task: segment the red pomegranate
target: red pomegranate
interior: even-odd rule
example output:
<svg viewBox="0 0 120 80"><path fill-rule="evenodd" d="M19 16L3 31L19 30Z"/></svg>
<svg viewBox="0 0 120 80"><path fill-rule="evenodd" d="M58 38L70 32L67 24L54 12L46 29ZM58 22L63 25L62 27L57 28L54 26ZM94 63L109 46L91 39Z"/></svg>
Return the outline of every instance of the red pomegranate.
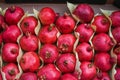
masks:
<svg viewBox="0 0 120 80"><path fill-rule="evenodd" d="M106 52L110 50L112 48L113 44L113 43L110 37L105 33L98 33L100 34L96 34L93 38L92 41L94 49L99 52Z"/></svg>
<svg viewBox="0 0 120 80"><path fill-rule="evenodd" d="M44 44L47 43L55 43L57 40L58 35L57 37L58 33L58 31L55 25L51 24L52 25L47 25L42 27L39 32L38 36L42 44L43 42Z"/></svg>
<svg viewBox="0 0 120 80"><path fill-rule="evenodd" d="M4 17L5 15L5 21L8 23L6 24L13 25L17 25L17 24L23 16L24 15L24 11L21 7L17 6L10 6L12 7L8 7L6 11Z"/></svg>
<svg viewBox="0 0 120 80"><path fill-rule="evenodd" d="M38 20L33 16L28 16L24 18L20 24L20 26L22 30L23 33L30 32L31 34L35 34L35 28L36 28L38 24Z"/></svg>
<svg viewBox="0 0 120 80"><path fill-rule="evenodd" d="M17 57L19 54L19 46L17 44L13 43L7 43L3 45L2 50L2 57L3 61L8 62L17 62Z"/></svg>
<svg viewBox="0 0 120 80"><path fill-rule="evenodd" d="M55 22L56 17L56 13L55 12L52 8L48 7L43 7L39 12L38 16L40 20L43 25L49 25Z"/></svg>
<svg viewBox="0 0 120 80"><path fill-rule="evenodd" d="M59 80L61 73L59 70L57 70L54 64L48 64L44 66L38 70L37 75L39 79L40 80Z"/></svg>
<svg viewBox="0 0 120 80"><path fill-rule="evenodd" d="M36 51L38 49L38 45L39 41L37 36L33 35L28 32L26 34L21 37L19 43L20 41L20 44L21 48L25 51Z"/></svg>
<svg viewBox="0 0 120 80"><path fill-rule="evenodd" d="M16 75L19 73L19 70L16 64L12 63L8 63L8 64L2 67L2 70L5 74L6 79L9 80L15 80Z"/></svg>
<svg viewBox="0 0 120 80"><path fill-rule="evenodd" d="M75 28L75 32L78 32L80 36L79 37L79 42L88 42L93 34L94 31L93 30L90 24L85 24L87 23L78 25L76 29Z"/></svg>
<svg viewBox="0 0 120 80"><path fill-rule="evenodd" d="M56 46L52 44L45 44L45 46L44 44L40 50L39 55L43 60L44 62L48 64L53 63L55 62L59 55L59 54L58 50Z"/></svg>
<svg viewBox="0 0 120 80"><path fill-rule="evenodd" d="M81 23L87 23L91 22L92 18L93 20L94 15L94 11L90 5L88 4L82 3L84 4L78 4L76 8L74 9L72 13L78 18L79 18Z"/></svg>
<svg viewBox="0 0 120 80"><path fill-rule="evenodd" d="M92 47L90 46L91 45L85 42L82 42L84 43L80 43L76 48L76 52L78 53L79 60L82 62L83 61L91 61L93 58L93 54Z"/></svg>
<svg viewBox="0 0 120 80"><path fill-rule="evenodd" d="M27 73L22 73L22 75L21 75L19 80L38 80L37 77L38 76L34 73L30 72L25 72Z"/></svg>
<svg viewBox="0 0 120 80"><path fill-rule="evenodd" d="M113 27L119 27L120 25L119 21L120 23L120 10L118 10L111 13L113 14L110 15L110 19L111 17Z"/></svg>
<svg viewBox="0 0 120 80"><path fill-rule="evenodd" d="M75 36L71 34L64 34L60 35L60 36L57 41L57 46L60 52L62 53L66 53L73 52L73 47L76 40Z"/></svg>
<svg viewBox="0 0 120 80"><path fill-rule="evenodd" d="M93 79L96 75L97 72L96 69L95 65L90 62L85 61L81 63L80 68L82 72L81 77L81 79L79 80L89 80L87 79L92 80L93 80Z"/></svg>
<svg viewBox="0 0 120 80"><path fill-rule="evenodd" d="M20 65L23 71L26 72L35 72L37 69L38 71L38 69L40 65L40 60L37 54L38 53L32 52L28 52L24 53L24 54L21 59L20 61Z"/></svg>
<svg viewBox="0 0 120 80"><path fill-rule="evenodd" d="M73 18L66 13L62 16L59 16L56 21L56 26L61 33L65 34L72 33L75 27L75 22Z"/></svg>
<svg viewBox="0 0 120 80"><path fill-rule="evenodd" d="M4 30L2 34L2 36L3 42L8 43L16 43L18 38L21 34L21 32L19 28L17 27L19 26L13 25L7 26L5 23L3 27L4 29Z"/></svg>
<svg viewBox="0 0 120 80"><path fill-rule="evenodd" d="M63 53L65 54L61 54L56 61L56 64L59 70L63 73L69 73L74 71L75 69L76 63L76 59L74 54L70 53Z"/></svg>
<svg viewBox="0 0 120 80"><path fill-rule="evenodd" d="M98 15L96 16L95 16L93 21L92 24L93 25L94 25L95 30L96 28L96 33L107 33L109 31L110 23L111 22L107 19L108 18L103 15Z"/></svg>

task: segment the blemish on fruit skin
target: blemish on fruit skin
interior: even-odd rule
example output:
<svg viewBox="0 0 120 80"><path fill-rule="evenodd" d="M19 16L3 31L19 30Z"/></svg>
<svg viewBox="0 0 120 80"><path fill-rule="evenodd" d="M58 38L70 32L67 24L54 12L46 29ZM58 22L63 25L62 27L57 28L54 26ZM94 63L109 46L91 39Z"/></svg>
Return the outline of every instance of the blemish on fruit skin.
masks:
<svg viewBox="0 0 120 80"><path fill-rule="evenodd" d="M46 76L45 75L41 75L40 78L42 80L47 80Z"/></svg>
<svg viewBox="0 0 120 80"><path fill-rule="evenodd" d="M69 46L67 45L69 44L61 44L60 48L63 52L67 51Z"/></svg>
<svg viewBox="0 0 120 80"><path fill-rule="evenodd" d="M24 27L27 28L29 27L29 24L26 22L24 22Z"/></svg>
<svg viewBox="0 0 120 80"><path fill-rule="evenodd" d="M15 70L13 69L7 72L12 76L13 75L15 75Z"/></svg>
<svg viewBox="0 0 120 80"><path fill-rule="evenodd" d="M51 52L47 51L46 51L45 55L45 59L49 59L51 56Z"/></svg>
<svg viewBox="0 0 120 80"><path fill-rule="evenodd" d="M120 53L120 47L118 47L114 49L114 51L117 55L118 54Z"/></svg>

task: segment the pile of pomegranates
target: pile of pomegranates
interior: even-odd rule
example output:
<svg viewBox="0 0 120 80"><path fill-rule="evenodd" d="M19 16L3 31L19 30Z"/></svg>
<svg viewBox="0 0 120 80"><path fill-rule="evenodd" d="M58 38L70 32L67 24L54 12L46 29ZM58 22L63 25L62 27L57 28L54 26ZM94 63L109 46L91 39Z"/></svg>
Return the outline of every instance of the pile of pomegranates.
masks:
<svg viewBox="0 0 120 80"><path fill-rule="evenodd" d="M52 8L48 6L44 7L39 10L36 10L37 12L33 14L33 13L26 14L23 8L19 6L11 6L6 9L4 14L0 14L0 46L1 50L0 61L0 80L120 80L120 11L114 11L109 15L106 14L107 11L103 11L96 15L93 8L89 4L83 3L77 5L77 6L71 3L67 3L67 6L70 12L70 13L59 14Z"/></svg>

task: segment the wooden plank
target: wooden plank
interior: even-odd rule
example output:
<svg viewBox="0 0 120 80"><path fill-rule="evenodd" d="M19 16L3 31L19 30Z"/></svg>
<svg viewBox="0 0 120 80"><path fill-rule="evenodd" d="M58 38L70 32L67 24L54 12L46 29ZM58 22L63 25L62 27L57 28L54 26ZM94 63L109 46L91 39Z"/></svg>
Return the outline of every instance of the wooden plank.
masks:
<svg viewBox="0 0 120 80"><path fill-rule="evenodd" d="M17 5L22 7L24 10L30 12L28 13L33 13L32 9L33 11L33 7L34 8L38 10L39 10L44 7L48 7L47 6L52 8L58 13L63 14L64 12L68 12L68 10L66 4L45 4L47 3L41 4L10 4L0 3L0 7L3 9L4 9L13 5ZM100 12L100 8L110 10L120 10L118 8L110 4L101 5L103 4L99 5L94 5L96 4L93 5L92 3L91 5L95 12L96 13Z"/></svg>

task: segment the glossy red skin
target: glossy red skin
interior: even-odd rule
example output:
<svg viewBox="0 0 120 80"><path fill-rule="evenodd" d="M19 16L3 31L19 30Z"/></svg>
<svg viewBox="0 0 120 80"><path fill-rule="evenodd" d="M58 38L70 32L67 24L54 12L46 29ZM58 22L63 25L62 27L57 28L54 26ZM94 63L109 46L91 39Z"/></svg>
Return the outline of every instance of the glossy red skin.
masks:
<svg viewBox="0 0 120 80"><path fill-rule="evenodd" d="M2 52L2 57L3 61L8 62L17 62L17 57L19 54L19 46L17 44L13 43L7 43L3 45Z"/></svg>
<svg viewBox="0 0 120 80"><path fill-rule="evenodd" d="M82 24L78 25L78 26L75 30L75 32L78 32L80 36L79 37L79 42L88 42L90 38L93 34L94 31L93 30L89 24Z"/></svg>
<svg viewBox="0 0 120 80"><path fill-rule="evenodd" d="M97 72L96 69L95 65L90 62L85 61L81 63L80 68L82 72L81 77L81 79L79 80L89 80L87 79L92 80L93 80L93 79L96 75Z"/></svg>
<svg viewBox="0 0 120 80"><path fill-rule="evenodd" d="M74 54L72 53L63 53L65 54L61 54L56 61L56 64L59 70L63 73L69 73L74 71L75 69L76 63L76 59Z"/></svg>
<svg viewBox="0 0 120 80"><path fill-rule="evenodd" d="M60 35L57 41L57 46L60 52L62 53L66 53L73 52L73 47L76 40L75 36L71 34L64 34Z"/></svg>
<svg viewBox="0 0 120 80"><path fill-rule="evenodd" d="M9 80L15 80L16 75L19 73L19 70L16 64L12 63L8 63L8 64L2 67L2 70L5 74L6 79ZM8 73L12 70L14 70L15 73L14 74L10 74Z"/></svg>
<svg viewBox="0 0 120 80"><path fill-rule="evenodd" d="M81 20L79 21L83 23L87 23L91 22L91 21L94 16L94 11L90 5L86 4L78 4L76 8L73 10L73 14Z"/></svg>
<svg viewBox="0 0 120 80"><path fill-rule="evenodd" d="M54 64L48 64L39 69L39 71L37 73L38 78L41 80L47 80L45 79L50 80L59 80L61 73L61 72L57 70Z"/></svg>
<svg viewBox="0 0 120 80"><path fill-rule="evenodd" d="M23 73L21 76L19 80L38 80L37 77L38 76L34 73L30 72L26 72L27 73Z"/></svg>
<svg viewBox="0 0 120 80"><path fill-rule="evenodd" d="M0 14L0 31L2 31L2 24L5 23L4 18L4 16Z"/></svg>
<svg viewBox="0 0 120 80"><path fill-rule="evenodd" d="M101 74L100 72L100 76L97 76L92 80L111 80L111 79L108 73L106 72L102 72ZM99 75L99 73L97 74Z"/></svg>
<svg viewBox="0 0 120 80"><path fill-rule="evenodd" d="M92 47L90 46L91 45L85 42L82 42L84 43L80 43L76 48L76 52L78 53L79 60L82 62L83 61L91 61L93 57L93 54Z"/></svg>
<svg viewBox="0 0 120 80"><path fill-rule="evenodd" d="M45 44L45 46L44 44L40 50L39 55L43 60L45 63L49 64L50 63L54 63L58 57L59 55L59 54L58 50L56 46L52 44Z"/></svg>
<svg viewBox="0 0 120 80"><path fill-rule="evenodd" d="M119 27L120 25L120 11L119 10L117 11L112 12L112 14L110 15L110 19L111 17L113 27Z"/></svg>
<svg viewBox="0 0 120 80"><path fill-rule="evenodd" d="M46 44L47 43L55 43L57 40L57 35L58 31L56 27L55 26L45 25L47 26L43 26L40 30L38 36L41 42L42 43Z"/></svg>
<svg viewBox="0 0 120 80"><path fill-rule="evenodd" d="M37 27L38 23L37 19L33 16L28 16L24 18L20 24L20 26L22 30L23 33L30 32L31 34L35 34L35 28Z"/></svg>
<svg viewBox="0 0 120 80"><path fill-rule="evenodd" d="M93 38L92 41L94 49L99 52L106 52L108 51L112 48L113 44L112 46L113 43L109 36L107 34L103 33L98 33L100 34L96 34Z"/></svg>
<svg viewBox="0 0 120 80"><path fill-rule="evenodd" d="M3 80L2 75L0 72L0 80Z"/></svg>
<svg viewBox="0 0 120 80"><path fill-rule="evenodd" d="M120 73L120 68L116 68L116 72L114 76L115 80L120 80L120 75L119 77Z"/></svg>
<svg viewBox="0 0 120 80"><path fill-rule="evenodd" d="M110 23L110 21L103 15L98 15L96 16L95 16L93 21L92 24L93 25L94 25L96 29L96 33L105 33L109 31Z"/></svg>
<svg viewBox="0 0 120 80"><path fill-rule="evenodd" d="M77 80L74 76L69 73L65 73L67 74L63 74L60 79L61 80Z"/></svg>
<svg viewBox="0 0 120 80"><path fill-rule="evenodd" d="M118 47L115 47L113 51L117 57L117 66L120 66L120 46L116 46Z"/></svg>
<svg viewBox="0 0 120 80"><path fill-rule="evenodd" d="M114 27L116 28L112 29L112 34L117 43L120 43L120 27Z"/></svg>
<svg viewBox="0 0 120 80"><path fill-rule="evenodd" d="M75 23L74 19L70 16L66 14L62 15L64 16L59 16L56 21L56 26L61 33L65 34L72 33L75 27Z"/></svg>
<svg viewBox="0 0 120 80"><path fill-rule="evenodd" d="M19 28L17 28L19 27L15 25L11 25L7 27L6 28L5 30L2 34L2 36L3 42L8 43L16 43L18 38L21 34L21 32Z"/></svg>
<svg viewBox="0 0 120 80"><path fill-rule="evenodd" d="M2 27L2 23L4 23L4 17L1 13L0 16L0 27Z"/></svg>
<svg viewBox="0 0 120 80"><path fill-rule="evenodd" d="M40 60L37 54L38 53L32 52L28 52L24 53L24 54L21 59L20 61L20 65L23 71L26 72L33 72L37 70L39 68L40 64Z"/></svg>
<svg viewBox="0 0 120 80"><path fill-rule="evenodd" d="M39 12L38 16L43 26L44 25L49 25L53 23L54 23L54 22L56 18L56 14L54 10L52 8L48 7L43 7L45 8L42 8Z"/></svg>
<svg viewBox="0 0 120 80"><path fill-rule="evenodd" d="M2 34L0 34L0 45L1 45L3 41L2 36Z"/></svg>
<svg viewBox="0 0 120 80"><path fill-rule="evenodd" d="M17 25L17 24L23 16L24 15L24 11L21 7L17 6L11 6L11 7L7 7L9 8L6 10L4 17L5 15L5 21L8 23L6 24L13 25ZM11 11L11 8L12 7L16 8L15 9L15 11Z"/></svg>
<svg viewBox="0 0 120 80"><path fill-rule="evenodd" d="M38 49L38 45L39 41L37 37L35 35L29 34L27 35L25 35L20 38L20 44L21 48L25 51L36 51Z"/></svg>
<svg viewBox="0 0 120 80"><path fill-rule="evenodd" d="M94 59L94 63L96 66L97 67L102 71L106 72L110 70L112 67L110 54L106 52L101 52L96 54Z"/></svg>

